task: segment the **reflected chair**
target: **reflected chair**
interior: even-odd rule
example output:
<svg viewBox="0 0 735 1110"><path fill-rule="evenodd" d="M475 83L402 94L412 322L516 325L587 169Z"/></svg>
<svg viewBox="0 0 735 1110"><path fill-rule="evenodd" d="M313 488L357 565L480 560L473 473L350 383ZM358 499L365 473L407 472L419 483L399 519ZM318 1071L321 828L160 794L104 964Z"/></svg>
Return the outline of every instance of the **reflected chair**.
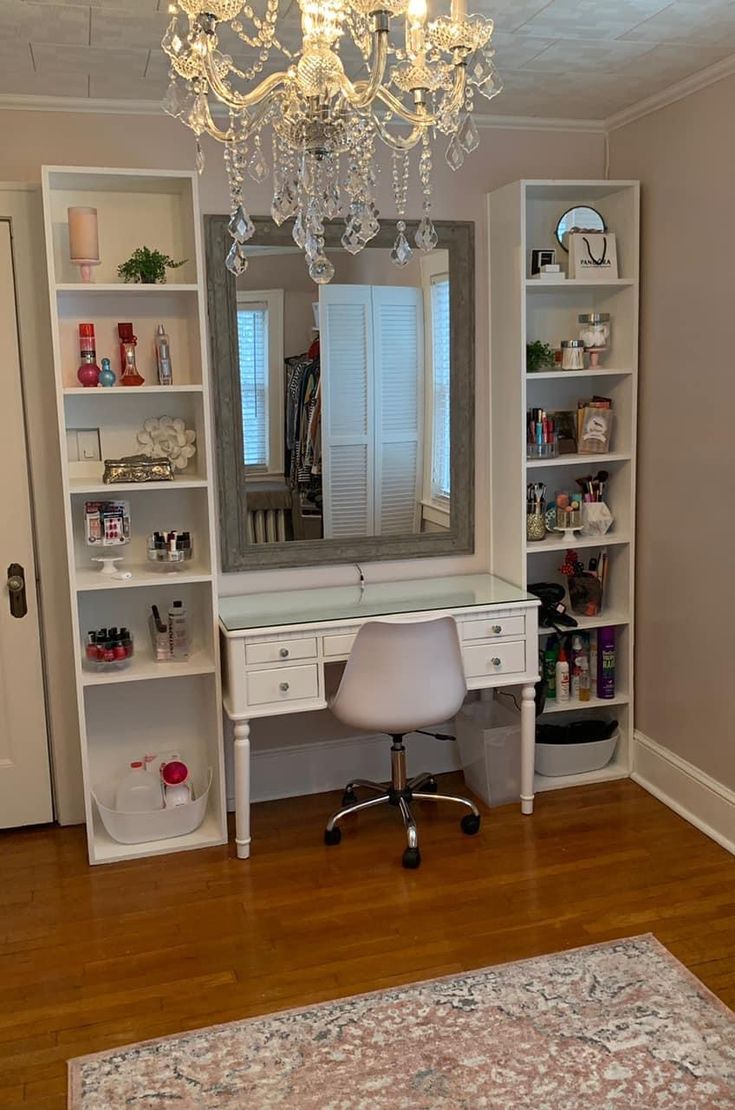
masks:
<svg viewBox="0 0 735 1110"><path fill-rule="evenodd" d="M391 781L387 785L356 779L346 785L341 808L330 817L323 836L327 845L339 844L341 837L340 823L351 814L389 803L401 812L408 841L402 859L404 868L417 868L421 861L417 828L411 808L412 801L453 802L469 810L460 821L462 831L469 836L479 832L481 817L474 802L459 796L438 794L436 781L429 772L407 779L405 737L411 731L449 740L443 734L424 731L426 727L452 718L460 709L467 693L456 623L450 616L423 621L397 622L370 621L359 629L338 690L329 707L341 723L366 731L388 734L391 738ZM358 801L357 789L375 795Z"/></svg>

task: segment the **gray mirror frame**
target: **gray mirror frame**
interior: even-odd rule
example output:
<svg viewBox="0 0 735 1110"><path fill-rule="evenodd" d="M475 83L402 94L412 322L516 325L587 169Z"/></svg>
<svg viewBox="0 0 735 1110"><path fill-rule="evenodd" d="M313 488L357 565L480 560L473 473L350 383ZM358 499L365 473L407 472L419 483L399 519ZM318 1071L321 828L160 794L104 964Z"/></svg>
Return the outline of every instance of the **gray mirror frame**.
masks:
<svg viewBox="0 0 735 1110"><path fill-rule="evenodd" d="M452 373L451 392L452 490L464 489L466 496L451 498L450 529L444 533L430 533L281 542L256 545L246 542L246 491L240 411L236 311L236 280L223 264L232 241L227 229L228 215L204 215L211 364L216 434L221 569L225 572L332 564L465 555L474 553L475 295L474 222L435 222L441 247L449 250ZM293 246L290 224L278 228L268 217L253 217L258 245ZM373 247L392 247L396 234L395 221L384 221L377 236L370 242ZM342 223L325 227L326 246L340 246Z"/></svg>

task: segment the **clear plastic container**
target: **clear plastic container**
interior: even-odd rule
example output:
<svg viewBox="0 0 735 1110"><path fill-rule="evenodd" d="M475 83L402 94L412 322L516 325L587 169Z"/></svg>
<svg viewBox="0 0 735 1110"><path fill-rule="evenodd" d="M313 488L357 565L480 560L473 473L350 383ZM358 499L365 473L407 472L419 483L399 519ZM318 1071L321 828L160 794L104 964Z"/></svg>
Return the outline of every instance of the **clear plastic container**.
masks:
<svg viewBox="0 0 735 1110"><path fill-rule="evenodd" d="M147 770L143 761L133 761L119 782L115 794L115 809L131 813L146 813L155 811L163 808L163 796L160 777L157 773Z"/></svg>
<svg viewBox="0 0 735 1110"><path fill-rule="evenodd" d="M498 700L472 702L465 706L456 717L457 741L466 784L470 790L492 807L519 800L520 792L521 729L519 712L508 707Z"/></svg>

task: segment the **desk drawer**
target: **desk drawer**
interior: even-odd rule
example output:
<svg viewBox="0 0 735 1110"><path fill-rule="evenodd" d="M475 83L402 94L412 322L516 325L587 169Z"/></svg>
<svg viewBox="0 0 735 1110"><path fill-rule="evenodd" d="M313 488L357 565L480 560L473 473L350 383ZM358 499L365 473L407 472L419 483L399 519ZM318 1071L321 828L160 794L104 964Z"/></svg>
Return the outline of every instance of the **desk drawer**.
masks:
<svg viewBox="0 0 735 1110"><path fill-rule="evenodd" d="M461 625L461 637L462 641L487 640L497 637L523 636L525 631L525 616L512 616L510 617L487 618L483 620L475 620L463 621Z"/></svg>
<svg viewBox="0 0 735 1110"><path fill-rule="evenodd" d="M319 697L318 670L316 664L306 666L294 666L249 673L248 678L248 703L253 706L264 704L306 700Z"/></svg>
<svg viewBox="0 0 735 1110"><path fill-rule="evenodd" d="M247 643L245 650L246 661L248 665L269 663L297 659L311 659L317 657L317 642L315 637L301 639Z"/></svg>
<svg viewBox="0 0 735 1110"><path fill-rule="evenodd" d="M467 647L463 649L463 657L466 676L469 678L495 674L509 676L515 673L523 673L525 669L525 640Z"/></svg>
<svg viewBox="0 0 735 1110"><path fill-rule="evenodd" d="M326 635L323 639L323 653L325 658L348 656L351 650L356 637L356 633Z"/></svg>

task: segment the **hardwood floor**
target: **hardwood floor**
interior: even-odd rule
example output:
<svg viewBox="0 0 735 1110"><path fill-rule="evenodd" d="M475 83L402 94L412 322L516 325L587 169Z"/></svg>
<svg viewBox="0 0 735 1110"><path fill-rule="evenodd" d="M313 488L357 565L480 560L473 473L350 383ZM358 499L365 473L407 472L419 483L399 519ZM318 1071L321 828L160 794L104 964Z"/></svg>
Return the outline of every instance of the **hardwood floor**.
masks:
<svg viewBox="0 0 735 1110"><path fill-rule="evenodd" d="M522 818L514 805L490 812L478 838L463 837L455 813L417 806L424 864L416 873L401 869L402 827L395 811L370 811L346 826L341 846L328 848L321 843L323 824L338 795L323 795L254 806L255 855L249 862L237 861L230 847L91 869L86 862L83 830L51 828L0 833L0 1108L64 1108L67 1058L203 1025L650 931L727 1003L735 1008L735 859L629 781L541 795L534 818Z"/></svg>

